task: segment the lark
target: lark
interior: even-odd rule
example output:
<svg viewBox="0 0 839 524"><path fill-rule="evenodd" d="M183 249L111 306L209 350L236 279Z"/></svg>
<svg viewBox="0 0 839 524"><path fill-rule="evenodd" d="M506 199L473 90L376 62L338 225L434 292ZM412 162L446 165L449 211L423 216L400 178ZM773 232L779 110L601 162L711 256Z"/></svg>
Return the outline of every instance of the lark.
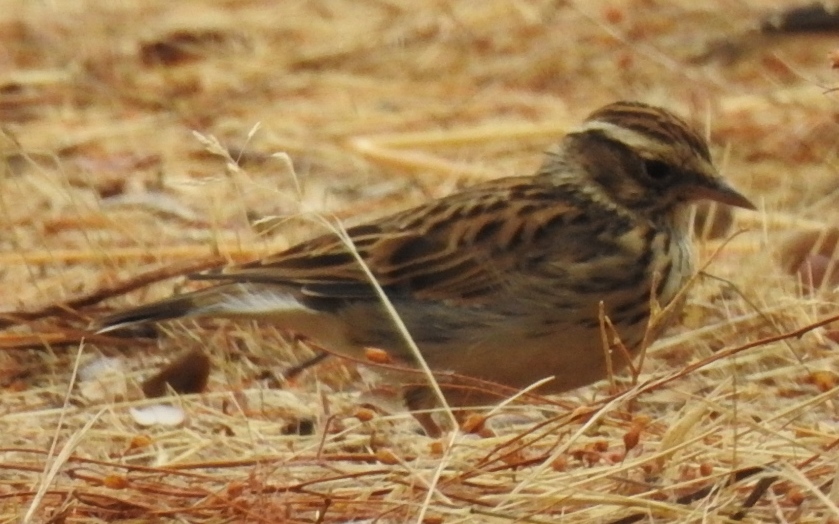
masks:
<svg viewBox="0 0 839 524"><path fill-rule="evenodd" d="M95 330L108 331L135 324L191 317L228 317L261 318L308 338L336 353L363 360L368 348L383 349L395 362L416 365L412 342L431 370L475 378L513 388L524 388L542 380L541 393L557 393L590 384L623 367L667 326L665 321L649 333L651 311L655 302L663 308L684 296L680 291L695 271L689 224L691 204L704 199L752 210L755 205L723 180L713 165L706 139L666 109L624 100L601 107L566 135L535 174L488 181L375 221L346 229L355 253L339 235L330 232L264 259L195 276L216 283L209 287L117 313L95 322ZM411 409L434 406L434 396L425 385L407 387L406 398ZM450 404L481 402L481 398L451 387L444 392ZM378 292L383 291L410 336L406 337ZM429 421L420 419L431 434L437 431Z"/></svg>

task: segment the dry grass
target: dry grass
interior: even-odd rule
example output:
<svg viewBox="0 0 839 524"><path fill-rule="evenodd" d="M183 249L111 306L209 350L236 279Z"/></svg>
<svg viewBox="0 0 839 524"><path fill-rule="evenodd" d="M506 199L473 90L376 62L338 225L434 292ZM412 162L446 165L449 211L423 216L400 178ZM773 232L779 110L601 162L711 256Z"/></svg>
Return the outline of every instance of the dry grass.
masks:
<svg viewBox="0 0 839 524"><path fill-rule="evenodd" d="M786 235L838 222L836 74L827 56L837 48L833 34L761 34L759 21L788 2L751 0L586 2L430 0L420 5L394 0L113 2L0 0L0 149L5 160L0 185L0 386L0 522L98 522L102 520L236 522L726 522L742 516L753 522L839 522L837 471L837 327L819 322L837 313L833 279L812 293L778 261L790 259ZM479 427L438 440L421 437L408 414L385 415L362 407L368 372L330 360L290 381L270 377L311 356L311 349L266 325L210 323L169 326L160 340L91 336L83 327L103 310L158 298L185 284L178 274L275 250L320 230L314 216L369 217L445 194L475 179L532 171L556 137L591 109L618 98L636 98L670 107L708 127L719 163L738 187L761 203L762 213L734 216L740 233L710 262L709 273L728 280L700 279L680 327L650 350L636 385L623 376L616 391L605 383L565 396L501 408L490 417L494 435ZM206 393L165 399L187 414L182 425L140 427L130 408L161 402L142 399L139 384L177 354L196 349L209 356L213 368ZM830 273L833 246L828 246L821 270ZM722 241L703 242L706 260Z"/></svg>

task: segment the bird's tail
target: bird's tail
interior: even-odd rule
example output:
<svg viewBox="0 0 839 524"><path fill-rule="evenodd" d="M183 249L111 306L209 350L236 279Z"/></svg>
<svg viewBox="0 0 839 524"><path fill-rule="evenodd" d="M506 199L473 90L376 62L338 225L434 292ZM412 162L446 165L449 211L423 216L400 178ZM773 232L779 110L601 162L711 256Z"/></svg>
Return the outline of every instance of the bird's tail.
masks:
<svg viewBox="0 0 839 524"><path fill-rule="evenodd" d="M287 286L244 282L217 285L119 312L96 320L90 325L90 329L100 334L135 325L190 317L267 318L306 337L322 341L341 350L345 345L350 352L356 347L347 343L343 336L345 327L334 315L326 315L303 304L294 289Z"/></svg>
<svg viewBox="0 0 839 524"><path fill-rule="evenodd" d="M135 325L169 320L191 316L195 316L195 312L198 308L195 295L203 292L199 291L169 298L156 302L117 312L95 320L88 328L98 333L104 333Z"/></svg>
<svg viewBox="0 0 839 524"><path fill-rule="evenodd" d="M312 313L303 305L287 287L260 284L234 283L214 286L112 314L92 322L90 329L103 333L134 325L175 319L179 318L204 316L257 318L266 316L273 317L299 313Z"/></svg>

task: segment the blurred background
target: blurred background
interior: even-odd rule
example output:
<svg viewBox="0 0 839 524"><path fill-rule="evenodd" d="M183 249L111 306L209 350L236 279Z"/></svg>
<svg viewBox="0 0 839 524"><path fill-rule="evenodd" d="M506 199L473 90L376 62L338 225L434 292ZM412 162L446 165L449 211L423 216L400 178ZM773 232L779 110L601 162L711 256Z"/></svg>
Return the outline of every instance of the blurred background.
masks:
<svg viewBox="0 0 839 524"><path fill-rule="evenodd" d="M835 312L835 256L839 210L839 39L839 20L834 3L781 0L625 0L621 1L501 0L314 0L50 1L0 0L0 328L0 378L10 431L0 441L47 451L54 437L63 442L103 408L110 413L86 432L78 454L122 464L128 454L147 466L169 463L188 447L191 458L223 460L276 451L276 439L265 449L252 437L211 450L202 445L240 423L284 427L283 417L323 419L322 392L357 388L360 372L338 361L304 376L297 387L314 398L289 407L228 412L229 392L264 386L264 369L289 367L313 352L289 335L254 326L175 329L164 342L91 339L83 326L103 311L160 297L190 285L177 276L210 266L257 257L323 231L318 215L355 221L407 207L482 179L533 172L558 138L597 107L621 98L664 106L688 119L710 137L713 157L727 178L761 207L758 214L701 209L698 233L703 261L729 240L707 269L723 281L698 282L680 329L651 356L648 373L678 373L685 363L712 356L716 350L796 329ZM831 437L822 425L835 418L829 395L837 386L834 354L839 335L828 325L801 339L714 366L683 379L676 391L657 399L639 427L629 410L609 418L615 443L631 428L645 427L653 454L694 394L744 403L742 421L720 415L716 444L679 460L692 472L735 469L731 454L745 443L732 436L785 405L785 414L811 410L805 433L816 441L792 436L789 418L764 426L748 444L766 459L823 449ZM137 429L118 406L138 398L136 385L180 350L205 349L216 367L208 389L220 397L204 397L191 412L193 433L181 432L170 448L160 432ZM81 359L119 360L120 384L68 392L82 338L88 341ZM92 518L132 514L123 507L112 514L98 510L21 467L18 480L52 488L58 495L32 511L41 517L66 504ZM792 516L809 490L833 473L827 457L824 468L778 494L782 514ZM102 497L101 483L68 476L63 485ZM33 499L14 487L0 488L18 497L6 514L19 515ZM152 508L170 503L136 487L131 496ZM607 518L609 505L597 510L580 502L580 518ZM312 523L323 499L299 496ZM763 456L767 434L792 447ZM576 480L595 478L577 456ZM369 495L378 501L372 516L388 511L387 496ZM741 372L753 383L732 388L728 380ZM822 500L812 515L839 517ZM48 460L37 454L27 459L37 473ZM558 511L521 503L525 514ZM68 394L79 411L61 416ZM205 480L208 493L232 480ZM574 398L582 405L606 388ZM368 438L353 451L376 449ZM235 470L239 482L253 471Z"/></svg>

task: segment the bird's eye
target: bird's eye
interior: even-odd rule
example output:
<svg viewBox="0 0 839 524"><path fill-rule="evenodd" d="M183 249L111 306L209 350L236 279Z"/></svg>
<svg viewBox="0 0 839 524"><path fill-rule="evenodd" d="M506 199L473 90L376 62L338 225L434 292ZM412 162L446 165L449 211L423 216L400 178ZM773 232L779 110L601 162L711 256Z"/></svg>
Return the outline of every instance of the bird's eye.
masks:
<svg viewBox="0 0 839 524"><path fill-rule="evenodd" d="M645 170L648 176L655 181L663 181L669 178L671 178L675 171L674 167L664 162L653 160L648 160L644 162Z"/></svg>

